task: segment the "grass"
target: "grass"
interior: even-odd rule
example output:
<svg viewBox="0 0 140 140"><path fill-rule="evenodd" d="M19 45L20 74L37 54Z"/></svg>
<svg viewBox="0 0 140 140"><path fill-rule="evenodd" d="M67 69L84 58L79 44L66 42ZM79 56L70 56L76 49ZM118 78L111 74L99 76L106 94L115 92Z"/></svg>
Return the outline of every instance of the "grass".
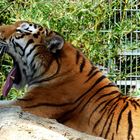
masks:
<svg viewBox="0 0 140 140"><path fill-rule="evenodd" d="M0 5L0 16L1 22L6 24L14 22L20 20L26 20L41 24L62 34L66 40L70 41L76 46L80 48L94 64L99 64L108 66L111 62L111 68L110 77L114 76L113 81L120 77L114 70L115 65L113 63L114 58L122 51L126 49L126 44L128 50L133 50L138 48L138 44L134 41L130 46L130 43L129 36L126 42L125 37L130 35L136 30L140 30L138 25L140 18L140 13L136 12L131 13L126 10L134 7L138 5L135 0L132 3L132 0L124 0L121 5L119 0L114 0L108 4L107 0L46 0L24 0L26 1L18 0L1 0ZM4 56L4 58L0 60L1 65L0 70L1 70L0 75L0 85L1 87L9 70L12 64L11 60L8 56ZM12 98L18 95L18 92L13 88L11 96L7 98ZM119 12L114 9L121 8L122 12L121 19ZM116 22L114 22L114 17L116 17Z"/></svg>

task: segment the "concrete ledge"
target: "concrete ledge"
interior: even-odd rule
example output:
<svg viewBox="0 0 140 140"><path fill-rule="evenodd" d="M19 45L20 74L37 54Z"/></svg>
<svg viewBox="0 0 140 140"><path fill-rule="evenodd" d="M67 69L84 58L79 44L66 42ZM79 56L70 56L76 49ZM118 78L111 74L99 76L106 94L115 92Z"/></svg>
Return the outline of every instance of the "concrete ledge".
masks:
<svg viewBox="0 0 140 140"><path fill-rule="evenodd" d="M61 124L60 124L54 120L41 118L34 115L28 113L22 112L20 108L16 107L12 107L14 108L0 108L0 140L104 140L101 138L99 138L82 133L67 127Z"/></svg>

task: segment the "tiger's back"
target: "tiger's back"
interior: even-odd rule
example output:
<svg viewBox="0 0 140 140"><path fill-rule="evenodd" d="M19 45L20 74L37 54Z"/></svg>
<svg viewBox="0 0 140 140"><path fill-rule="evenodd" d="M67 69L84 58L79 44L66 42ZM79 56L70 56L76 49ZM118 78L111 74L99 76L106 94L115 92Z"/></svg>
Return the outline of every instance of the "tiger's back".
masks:
<svg viewBox="0 0 140 140"><path fill-rule="evenodd" d="M131 97L123 96L117 86L108 79L97 67L93 66L90 62L78 49L74 48L71 44L64 41L63 37L57 33L41 26L37 24L24 21L9 25L0 27L0 45L2 53L8 53L14 59L14 67L9 74L8 78L7 78L3 93L6 96L12 85L14 85L19 88L28 85L28 90L23 97L14 101L4 102L5 101L0 102L0 106L14 105L19 106L25 111L44 117L56 119L60 122L75 129L94 135L103 137L110 140L139 140L140 136L140 99L136 99Z"/></svg>

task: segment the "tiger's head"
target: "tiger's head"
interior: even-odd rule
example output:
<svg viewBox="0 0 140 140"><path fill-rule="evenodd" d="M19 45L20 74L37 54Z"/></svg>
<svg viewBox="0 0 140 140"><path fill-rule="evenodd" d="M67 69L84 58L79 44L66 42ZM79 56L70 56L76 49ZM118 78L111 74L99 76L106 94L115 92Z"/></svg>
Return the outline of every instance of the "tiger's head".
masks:
<svg viewBox="0 0 140 140"><path fill-rule="evenodd" d="M8 54L12 57L13 61L13 68L10 72L8 76L5 84L3 90L3 95L6 96L13 85L18 89L25 86L27 83L27 85L31 85L36 84L43 80L45 80L40 76L45 74L51 63L58 63L55 56L56 53L63 48L64 43L64 39L58 34L45 28L40 25L33 23L32 23L25 21L19 21L14 24L10 25L6 25L0 26L0 55L3 55L3 53L7 53ZM48 74L48 76L43 78L47 79L51 78L52 74ZM57 71L52 69L54 75Z"/></svg>

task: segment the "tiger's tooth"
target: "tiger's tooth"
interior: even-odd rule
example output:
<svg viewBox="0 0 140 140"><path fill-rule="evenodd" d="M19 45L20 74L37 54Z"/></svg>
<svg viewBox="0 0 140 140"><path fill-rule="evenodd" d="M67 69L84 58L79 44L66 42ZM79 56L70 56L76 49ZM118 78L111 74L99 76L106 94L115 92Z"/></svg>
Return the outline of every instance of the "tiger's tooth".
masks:
<svg viewBox="0 0 140 140"><path fill-rule="evenodd" d="M10 76L10 77L13 81L15 78L16 77Z"/></svg>

